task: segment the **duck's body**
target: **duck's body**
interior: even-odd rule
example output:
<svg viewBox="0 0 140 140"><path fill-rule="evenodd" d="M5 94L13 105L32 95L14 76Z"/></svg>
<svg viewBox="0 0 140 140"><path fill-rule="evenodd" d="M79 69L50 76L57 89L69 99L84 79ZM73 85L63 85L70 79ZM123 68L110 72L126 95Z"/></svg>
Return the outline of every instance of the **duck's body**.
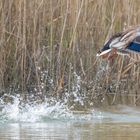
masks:
<svg viewBox="0 0 140 140"><path fill-rule="evenodd" d="M97 56L107 57L108 59L119 54L120 55L126 55L135 60L136 61L140 61L140 26L138 27L132 28L120 33L118 33L113 36L107 41L102 49L98 52Z"/></svg>

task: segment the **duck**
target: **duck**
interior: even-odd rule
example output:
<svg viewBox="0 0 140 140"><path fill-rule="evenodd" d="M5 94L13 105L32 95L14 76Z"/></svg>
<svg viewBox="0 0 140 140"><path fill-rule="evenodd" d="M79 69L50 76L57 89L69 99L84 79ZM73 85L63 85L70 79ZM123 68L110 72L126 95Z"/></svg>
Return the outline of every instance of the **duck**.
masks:
<svg viewBox="0 0 140 140"><path fill-rule="evenodd" d="M136 26L138 27L132 27L121 32L115 34L108 39L100 50L98 51L96 56L99 58L102 57L103 59L107 58L109 60L119 55L123 55L128 56L128 57L136 62L140 62L140 26Z"/></svg>

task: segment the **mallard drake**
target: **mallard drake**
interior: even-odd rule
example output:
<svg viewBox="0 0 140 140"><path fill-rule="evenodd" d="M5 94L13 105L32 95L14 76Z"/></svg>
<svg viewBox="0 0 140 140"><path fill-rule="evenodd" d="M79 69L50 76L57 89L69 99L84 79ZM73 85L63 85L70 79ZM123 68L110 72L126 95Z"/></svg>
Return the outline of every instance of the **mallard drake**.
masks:
<svg viewBox="0 0 140 140"><path fill-rule="evenodd" d="M132 59L136 61L140 61L140 25L139 27L131 28L124 31L116 34L114 35L108 40L107 41L104 45L102 49L97 53L97 57L101 57L110 59L111 58L117 55L126 55L130 57Z"/></svg>

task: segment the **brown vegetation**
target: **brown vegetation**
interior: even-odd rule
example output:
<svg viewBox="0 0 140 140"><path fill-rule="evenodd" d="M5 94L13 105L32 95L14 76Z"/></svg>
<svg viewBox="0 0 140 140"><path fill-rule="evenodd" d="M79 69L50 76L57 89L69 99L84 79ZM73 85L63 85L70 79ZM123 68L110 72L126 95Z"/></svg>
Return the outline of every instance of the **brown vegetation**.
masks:
<svg viewBox="0 0 140 140"><path fill-rule="evenodd" d="M98 68L100 62L94 65L96 53L108 37L114 33L121 31L126 28L133 25L134 26L140 24L140 7L139 9L140 1L138 0L1 0L0 3L0 82L0 88L4 89L11 85L15 88L19 88L25 90L32 85L38 86L42 84L41 73L46 71L47 75L47 78L52 80L53 86L57 94L62 92L61 91L65 88L70 91L75 79L74 72L81 77L82 84L83 88L86 85L87 90L92 88L92 91L98 90L96 86L93 90L94 81L98 77L97 72L100 68ZM103 87L108 84L109 78L107 77L115 77L119 83L121 76L118 72L126 69L129 63L119 60L124 58L117 58L119 62L114 62L114 66L111 70L110 74L105 75L96 83L99 87ZM129 75L132 79L130 80L135 82L133 87L132 83L128 84L131 81L125 81L123 89L133 89L138 90L139 84L139 67L135 66L130 69ZM50 83L45 79L45 83L48 89ZM123 74L125 78L129 76ZM117 86L116 90L119 90Z"/></svg>

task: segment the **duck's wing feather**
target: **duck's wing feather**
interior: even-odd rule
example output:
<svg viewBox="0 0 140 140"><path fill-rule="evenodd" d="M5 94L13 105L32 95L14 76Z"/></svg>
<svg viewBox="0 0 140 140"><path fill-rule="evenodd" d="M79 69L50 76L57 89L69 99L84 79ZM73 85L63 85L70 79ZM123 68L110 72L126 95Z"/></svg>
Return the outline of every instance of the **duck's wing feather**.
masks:
<svg viewBox="0 0 140 140"><path fill-rule="evenodd" d="M135 39L137 36L140 36L140 29L138 28L134 29L130 29L124 32L122 32L120 36L112 40L112 42L110 44L110 48L120 49L124 49L128 47Z"/></svg>
<svg viewBox="0 0 140 140"><path fill-rule="evenodd" d="M125 49L121 49L117 52L123 52L121 53L125 54L129 56L136 61L140 61L140 36L137 36Z"/></svg>
<svg viewBox="0 0 140 140"><path fill-rule="evenodd" d="M140 53L140 36L136 37L134 41L130 43L128 47L125 49L132 51L139 53Z"/></svg>
<svg viewBox="0 0 140 140"><path fill-rule="evenodd" d="M133 59L137 61L140 61L140 27L136 28L133 28L121 33L121 35L113 39L111 43L110 44L110 48L118 49L117 50L118 54L124 55L128 55L129 56Z"/></svg>

